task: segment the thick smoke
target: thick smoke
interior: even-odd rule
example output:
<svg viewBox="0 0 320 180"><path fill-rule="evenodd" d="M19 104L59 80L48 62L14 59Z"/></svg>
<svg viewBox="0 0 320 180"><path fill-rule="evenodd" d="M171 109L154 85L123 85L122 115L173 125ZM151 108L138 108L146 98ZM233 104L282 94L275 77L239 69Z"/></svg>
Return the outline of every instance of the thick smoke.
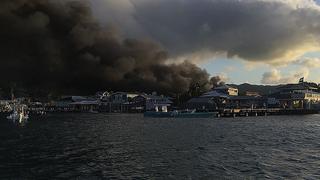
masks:
<svg viewBox="0 0 320 180"><path fill-rule="evenodd" d="M214 76L210 78L210 83L212 87L213 88L221 86L225 84L225 83L220 76Z"/></svg>
<svg viewBox="0 0 320 180"><path fill-rule="evenodd" d="M209 74L195 65L187 62L180 64L166 64L167 53L156 44L149 41L122 38L114 28L101 28L92 16L89 4L82 1L65 1L67 2L44 0L2 0L0 10L0 86L9 86L13 83L23 87L56 90L76 90L80 92L92 92L103 89L134 91L153 91L177 93L185 91L194 83L209 84Z"/></svg>
<svg viewBox="0 0 320 180"><path fill-rule="evenodd" d="M124 0L118 3L118 8L122 7L128 10L126 12L118 11L122 13L121 19L125 20L114 22L121 26L133 26L136 30L128 33L137 32L148 34L171 52L177 56L190 57L200 56L204 54L211 55L218 53L226 54L230 57L238 57L244 60L266 62L274 64L282 64L295 59L306 52L314 50L319 50L319 37L320 28L319 24L320 14L319 7L313 0L151 0ZM110 8L109 3L113 0L104 0L106 8ZM108 13L97 12L104 20L109 18L102 15Z"/></svg>

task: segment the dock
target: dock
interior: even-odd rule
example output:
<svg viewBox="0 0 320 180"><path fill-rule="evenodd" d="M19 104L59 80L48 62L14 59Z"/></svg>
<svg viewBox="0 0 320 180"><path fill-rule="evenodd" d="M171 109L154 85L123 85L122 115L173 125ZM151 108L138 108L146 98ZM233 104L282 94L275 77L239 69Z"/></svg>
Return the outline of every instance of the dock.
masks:
<svg viewBox="0 0 320 180"><path fill-rule="evenodd" d="M222 109L219 109L218 112L218 116L221 117L236 117L240 116L244 117L253 116L260 116L279 115L301 115L314 114L318 114L319 112L318 110L312 109L292 109L272 108L261 108L257 109L245 108L226 108Z"/></svg>

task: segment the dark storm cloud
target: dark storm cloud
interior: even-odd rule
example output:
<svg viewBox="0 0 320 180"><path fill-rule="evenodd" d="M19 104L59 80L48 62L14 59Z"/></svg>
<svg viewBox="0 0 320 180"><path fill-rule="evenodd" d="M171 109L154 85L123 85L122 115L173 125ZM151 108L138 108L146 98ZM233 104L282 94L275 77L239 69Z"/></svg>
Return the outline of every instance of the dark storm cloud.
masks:
<svg viewBox="0 0 320 180"><path fill-rule="evenodd" d="M171 92L175 93L185 91L194 83L208 84L209 74L195 65L187 62L180 64L166 65L167 53L155 43L148 41L122 38L117 31L111 28L102 28L94 19L91 13L91 9L86 1L61 1L39 0L2 0L0 8L0 80L1 86L7 86L13 83L26 87L53 89L69 89L91 92L105 88L113 90L130 90Z"/></svg>
<svg viewBox="0 0 320 180"><path fill-rule="evenodd" d="M266 61L287 60L307 51L315 48L319 49L320 13L318 9L307 6L302 6L298 8L289 1L271 0L267 1L257 0L156 0L152 1L146 0L131 0L134 10L132 13L139 27L173 53L178 56L194 53L200 54L204 51L215 52L225 52L230 57L239 57L246 60L255 61ZM314 2L310 1L298 1L302 4L311 4L316 6Z"/></svg>

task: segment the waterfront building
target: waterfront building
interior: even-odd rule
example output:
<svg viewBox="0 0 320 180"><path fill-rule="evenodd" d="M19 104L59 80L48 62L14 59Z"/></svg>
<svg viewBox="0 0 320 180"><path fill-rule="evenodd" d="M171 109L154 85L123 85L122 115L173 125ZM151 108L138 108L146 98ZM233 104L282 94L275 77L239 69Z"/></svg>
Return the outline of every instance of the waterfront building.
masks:
<svg viewBox="0 0 320 180"><path fill-rule="evenodd" d="M267 104L267 98L259 96L232 96L228 101L228 107L231 108L249 108L253 109L260 108L266 108Z"/></svg>
<svg viewBox="0 0 320 180"><path fill-rule="evenodd" d="M96 93L95 96L96 99L100 99L101 101L105 101L103 102L109 101L110 95L111 94L107 91L100 91Z"/></svg>
<svg viewBox="0 0 320 180"><path fill-rule="evenodd" d="M134 98L140 95L138 94L140 93L124 92L114 92L116 93L112 93L108 99L109 99L109 112L129 112Z"/></svg>
<svg viewBox="0 0 320 180"><path fill-rule="evenodd" d="M208 92L205 93L199 97L196 97L191 99L186 103L185 107L189 109L195 109L205 111L214 111L218 109L229 108L261 108L266 107L267 103L267 99L254 92L249 92L244 96L238 96L238 89L232 87L228 85L222 85L224 86L217 87Z"/></svg>
<svg viewBox="0 0 320 180"><path fill-rule="evenodd" d="M171 100L171 98L163 96L163 95L160 96L153 94L154 95L142 94L138 96L137 96L134 98L132 103L131 104L131 110L138 112L145 111L158 111L167 112L170 108L173 103Z"/></svg>
<svg viewBox="0 0 320 180"><path fill-rule="evenodd" d="M278 106L282 108L289 109L309 109L318 108L320 103L320 94L318 91L318 87L314 86L312 86L312 83L301 82L297 84L289 84L279 87L277 92L270 95L269 94L269 99L272 98L275 100L274 102L278 103Z"/></svg>
<svg viewBox="0 0 320 180"><path fill-rule="evenodd" d="M196 97L191 99L186 103L184 108L189 109L195 109L199 111L213 111L217 109L219 107L214 99L215 98L209 97Z"/></svg>
<svg viewBox="0 0 320 180"><path fill-rule="evenodd" d="M245 96L252 96L257 97L261 96L258 92L250 91L246 91L245 94Z"/></svg>
<svg viewBox="0 0 320 180"><path fill-rule="evenodd" d="M207 92L210 94L211 92L216 93L214 92L218 93L223 94L230 96L238 96L238 89L230 86L228 85L224 85L217 87L213 89L214 90ZM207 94L206 92L204 95Z"/></svg>
<svg viewBox="0 0 320 180"><path fill-rule="evenodd" d="M119 104L128 102L132 101L133 98L139 95L139 93L123 92L116 92L112 94L111 94L109 99L110 101L111 102L115 104Z"/></svg>
<svg viewBox="0 0 320 180"><path fill-rule="evenodd" d="M92 99L88 99L86 100L70 103L70 106L71 104L73 110L79 112L95 112L99 110L99 108L100 102L97 100Z"/></svg>
<svg viewBox="0 0 320 180"><path fill-rule="evenodd" d="M56 111L78 111L82 112L89 111L94 111L98 110L99 106L99 102L97 99L88 97L80 96L62 96L60 100L53 103L51 104L53 105L49 106L50 109L54 109Z"/></svg>
<svg viewBox="0 0 320 180"><path fill-rule="evenodd" d="M234 96L238 96L238 89L232 87L228 85L222 85L224 86L217 87L203 94L199 97L196 97L191 99L185 104L185 108L190 109L194 109L204 111L211 111L216 110L216 109L225 107L228 102L229 99Z"/></svg>
<svg viewBox="0 0 320 180"><path fill-rule="evenodd" d="M100 104L99 105L99 111L104 112L111 112L111 106L110 97L112 93L111 93L107 91L100 91L102 92L97 92L95 96L96 99L99 100Z"/></svg>
<svg viewBox="0 0 320 180"><path fill-rule="evenodd" d="M226 99L230 98L230 95L224 91L220 91L219 89L219 91L215 89L214 89L210 91L205 93L199 97L204 98L221 98Z"/></svg>
<svg viewBox="0 0 320 180"><path fill-rule="evenodd" d="M316 84L312 83L304 82L299 82L301 83L293 84L289 84L283 85L278 88L278 91L285 92L291 92L299 90L307 90L317 92L318 90L318 88Z"/></svg>

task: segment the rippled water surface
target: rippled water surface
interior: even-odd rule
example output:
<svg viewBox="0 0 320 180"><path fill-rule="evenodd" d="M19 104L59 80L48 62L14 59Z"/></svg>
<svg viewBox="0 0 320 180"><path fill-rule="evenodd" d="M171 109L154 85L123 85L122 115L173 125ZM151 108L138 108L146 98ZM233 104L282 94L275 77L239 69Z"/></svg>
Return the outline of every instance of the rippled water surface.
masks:
<svg viewBox="0 0 320 180"><path fill-rule="evenodd" d="M42 118L31 118L29 122L23 126L16 125L4 118L0 118L0 179L21 178L33 179L38 178L65 178L148 179L217 179L226 178L230 179L259 178L320 179L320 115L298 116L276 116L264 117L201 119L153 119L145 118L141 115L76 114L52 114Z"/></svg>

